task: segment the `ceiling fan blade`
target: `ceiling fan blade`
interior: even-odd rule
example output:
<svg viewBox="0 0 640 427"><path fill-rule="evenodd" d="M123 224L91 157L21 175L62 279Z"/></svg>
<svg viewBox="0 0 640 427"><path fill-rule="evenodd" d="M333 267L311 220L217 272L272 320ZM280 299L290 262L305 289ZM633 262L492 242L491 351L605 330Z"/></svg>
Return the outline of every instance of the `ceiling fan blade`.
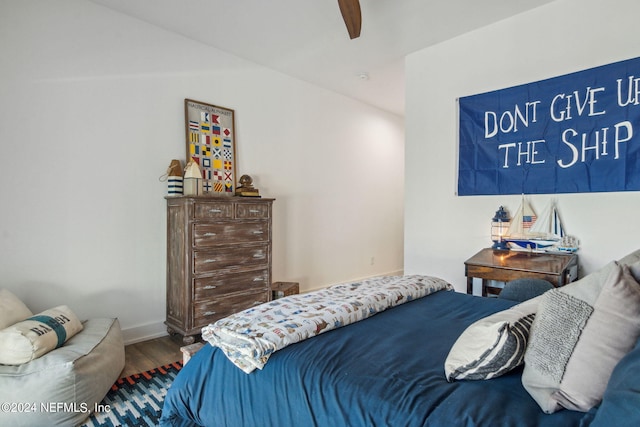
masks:
<svg viewBox="0 0 640 427"><path fill-rule="evenodd" d="M339 6L351 40L360 36L361 26L362 21L361 16L361 11L360 7L359 0L338 0Z"/></svg>

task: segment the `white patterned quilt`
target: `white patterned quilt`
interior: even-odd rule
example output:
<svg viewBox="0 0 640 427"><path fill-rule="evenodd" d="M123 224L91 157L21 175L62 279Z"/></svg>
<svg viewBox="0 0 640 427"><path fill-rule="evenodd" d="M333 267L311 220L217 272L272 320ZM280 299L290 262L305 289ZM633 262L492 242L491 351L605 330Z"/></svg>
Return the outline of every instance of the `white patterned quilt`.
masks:
<svg viewBox="0 0 640 427"><path fill-rule="evenodd" d="M211 344L221 348L230 361L247 373L263 368L271 354L287 346L336 328L360 321L387 309L425 296L440 290L453 290L452 286L444 280L432 276L411 275L407 276L386 276L350 283L336 285L317 291L278 299L229 316L207 326L202 329L202 337Z"/></svg>

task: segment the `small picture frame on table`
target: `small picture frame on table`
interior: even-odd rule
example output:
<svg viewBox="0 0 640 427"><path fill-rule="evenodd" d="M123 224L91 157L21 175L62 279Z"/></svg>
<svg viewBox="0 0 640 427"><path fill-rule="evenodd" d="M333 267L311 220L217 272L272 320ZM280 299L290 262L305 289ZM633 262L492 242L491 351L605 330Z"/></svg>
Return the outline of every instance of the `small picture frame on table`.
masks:
<svg viewBox="0 0 640 427"><path fill-rule="evenodd" d="M185 98L186 158L187 163L191 161L197 162L202 174L202 194L213 196L233 196L236 189L236 155L234 110Z"/></svg>

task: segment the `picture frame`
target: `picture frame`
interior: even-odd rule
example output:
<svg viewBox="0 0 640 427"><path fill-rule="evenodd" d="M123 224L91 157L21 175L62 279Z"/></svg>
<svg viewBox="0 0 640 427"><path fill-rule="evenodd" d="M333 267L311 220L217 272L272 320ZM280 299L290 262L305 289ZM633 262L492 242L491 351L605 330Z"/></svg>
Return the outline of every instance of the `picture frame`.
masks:
<svg viewBox="0 0 640 427"><path fill-rule="evenodd" d="M198 164L202 175L202 194L212 196L234 196L236 188L236 157L235 114L234 110L227 108L190 99L184 99L185 117L186 149L186 159L187 163L192 160Z"/></svg>

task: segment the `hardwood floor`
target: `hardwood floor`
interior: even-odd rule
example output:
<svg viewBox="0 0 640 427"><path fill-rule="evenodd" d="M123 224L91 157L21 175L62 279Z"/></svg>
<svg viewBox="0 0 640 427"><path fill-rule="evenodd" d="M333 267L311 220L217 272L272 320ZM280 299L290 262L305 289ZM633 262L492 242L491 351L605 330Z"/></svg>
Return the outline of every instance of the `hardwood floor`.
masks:
<svg viewBox="0 0 640 427"><path fill-rule="evenodd" d="M125 367L120 377L124 377L142 372L164 365L169 364L182 359L182 353L180 349L183 345L179 336L174 339L170 336L166 336L125 346Z"/></svg>

